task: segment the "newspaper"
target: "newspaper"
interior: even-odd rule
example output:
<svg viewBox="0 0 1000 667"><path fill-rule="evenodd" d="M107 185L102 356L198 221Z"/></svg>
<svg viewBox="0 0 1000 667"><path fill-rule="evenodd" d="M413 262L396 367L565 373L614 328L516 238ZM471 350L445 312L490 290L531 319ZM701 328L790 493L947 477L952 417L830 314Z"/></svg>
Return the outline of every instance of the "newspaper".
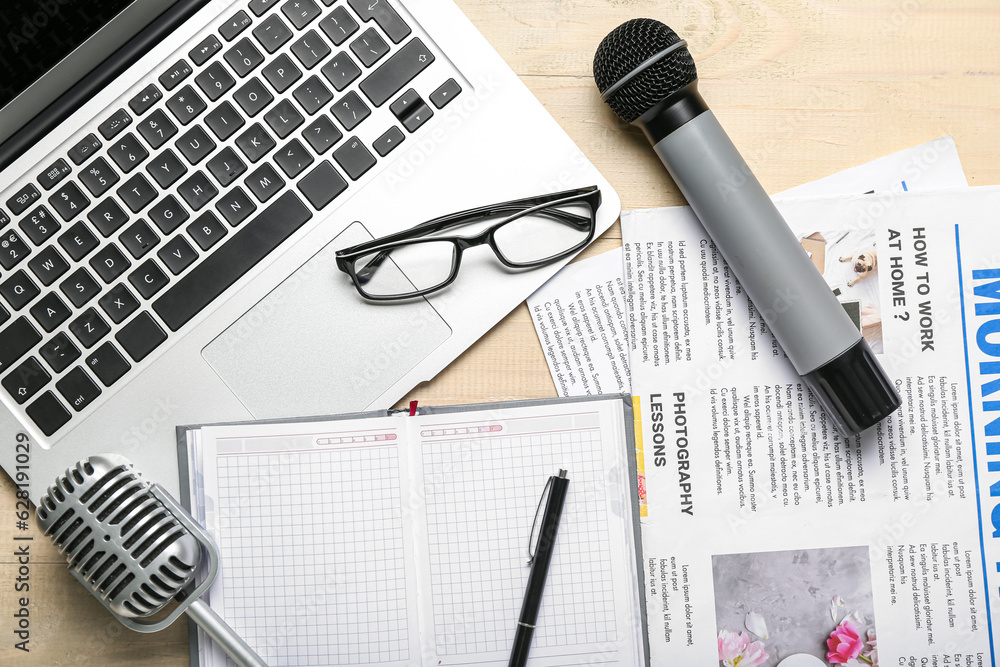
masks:
<svg viewBox="0 0 1000 667"><path fill-rule="evenodd" d="M796 372L689 208L629 212L622 218L633 398L640 420L636 457L644 470L645 514L642 526L652 664L769 666L848 665L995 665L991 610L1000 610L1000 371L1000 187L791 200L776 204L874 349L903 399L899 411L860 436L841 438ZM861 278L853 269L854 259L868 252L876 265Z"/></svg>
<svg viewBox="0 0 1000 667"><path fill-rule="evenodd" d="M626 298L622 264L622 252L619 248L566 266L526 300L557 392L561 396L578 396L630 391L629 365L624 315ZM953 138L945 136L845 170L780 193L775 198L861 193L871 191L890 193L918 190L968 186Z"/></svg>

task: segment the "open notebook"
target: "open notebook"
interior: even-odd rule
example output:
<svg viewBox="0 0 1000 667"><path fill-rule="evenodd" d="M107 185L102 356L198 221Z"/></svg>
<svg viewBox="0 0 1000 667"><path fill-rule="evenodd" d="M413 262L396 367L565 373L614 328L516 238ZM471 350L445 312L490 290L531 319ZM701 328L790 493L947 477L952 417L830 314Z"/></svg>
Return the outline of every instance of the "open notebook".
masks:
<svg viewBox="0 0 1000 667"><path fill-rule="evenodd" d="M210 603L270 665L506 665L529 571L527 548L534 515L547 477L566 468L570 483L529 660L533 666L598 664L647 665L645 606L639 578L641 556L631 406L627 398L615 396L422 409L418 416L367 414L302 421L265 422L180 428L179 442L188 463L186 501L215 538L222 554L222 573L210 592ZM222 667L227 658L204 637L196 643L196 658L203 667Z"/></svg>

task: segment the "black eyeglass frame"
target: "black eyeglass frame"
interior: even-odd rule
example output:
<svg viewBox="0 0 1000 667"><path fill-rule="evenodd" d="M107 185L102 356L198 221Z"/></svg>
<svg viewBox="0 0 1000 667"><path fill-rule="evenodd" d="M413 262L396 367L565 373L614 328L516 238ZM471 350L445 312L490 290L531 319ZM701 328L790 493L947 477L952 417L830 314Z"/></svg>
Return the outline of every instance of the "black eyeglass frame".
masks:
<svg viewBox="0 0 1000 667"><path fill-rule="evenodd" d="M516 269L534 268L557 261L583 248L593 240L596 228L596 214L602 202L600 189L597 185L479 207L438 217L406 230L339 250L335 254L337 268L348 274L358 291L364 298L377 301L390 301L408 299L432 293L447 287L457 278L463 252L467 249L481 245L488 244L503 265ZM387 258L390 250L401 246L442 241L452 243L454 247L451 270L447 278L437 285L397 295L375 295L365 292L354 263L359 257L382 251L382 259ZM579 229L588 226L587 236L574 246L549 257L529 262L516 262L505 256L496 244L494 236L497 230L518 219L536 213L552 217ZM427 235L453 227L472 223L482 218L514 212L475 236L452 235L421 238ZM556 207L580 202L586 204L591 212L588 218ZM378 266L382 260L377 258L367 266Z"/></svg>

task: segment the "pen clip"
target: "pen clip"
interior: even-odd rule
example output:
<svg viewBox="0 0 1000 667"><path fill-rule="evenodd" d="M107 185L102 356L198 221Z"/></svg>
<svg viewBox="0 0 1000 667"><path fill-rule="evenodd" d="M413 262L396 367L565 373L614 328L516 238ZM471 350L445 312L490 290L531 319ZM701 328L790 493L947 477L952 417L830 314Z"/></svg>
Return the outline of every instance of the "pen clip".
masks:
<svg viewBox="0 0 1000 667"><path fill-rule="evenodd" d="M537 541L533 539L538 521L538 517L542 510L543 504L552 485L554 476L549 476L542 491L536 511L529 536L528 552L529 558L526 564L531 565L536 557L534 552L537 548Z"/></svg>

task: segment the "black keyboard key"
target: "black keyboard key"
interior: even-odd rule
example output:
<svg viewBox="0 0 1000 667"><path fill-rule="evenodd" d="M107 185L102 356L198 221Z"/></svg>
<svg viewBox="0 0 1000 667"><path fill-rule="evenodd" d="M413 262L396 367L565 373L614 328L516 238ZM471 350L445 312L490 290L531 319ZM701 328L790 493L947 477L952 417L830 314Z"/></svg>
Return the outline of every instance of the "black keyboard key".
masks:
<svg viewBox="0 0 1000 667"><path fill-rule="evenodd" d="M49 167L46 171L39 175L37 179L39 183L46 191L50 190L71 173L72 169L66 161L60 158Z"/></svg>
<svg viewBox="0 0 1000 667"><path fill-rule="evenodd" d="M116 136L132 122L132 118L125 109L119 109L110 117L99 126L98 130L105 139L109 140Z"/></svg>
<svg viewBox="0 0 1000 667"><path fill-rule="evenodd" d="M43 339L26 317L21 316L15 320L5 328L0 330L0 373L4 372L9 368L34 346Z"/></svg>
<svg viewBox="0 0 1000 667"><path fill-rule="evenodd" d="M11 219L9 215L2 209L0 209L0 229L1 229L10 223Z"/></svg>
<svg viewBox="0 0 1000 667"><path fill-rule="evenodd" d="M70 181L54 193L48 200L65 221L71 220L84 210L90 203L89 198L83 193L75 182Z"/></svg>
<svg viewBox="0 0 1000 667"><path fill-rule="evenodd" d="M206 116L205 122L217 137L220 141L224 141L247 123L230 102L226 101Z"/></svg>
<svg viewBox="0 0 1000 667"><path fill-rule="evenodd" d="M437 109L441 109L449 103L462 91L461 86L456 82L454 78L450 78L429 95L431 101Z"/></svg>
<svg viewBox="0 0 1000 667"><path fill-rule="evenodd" d="M233 149L229 147L225 147L206 164L209 171L219 182L223 188L235 181L237 177L246 171L246 165L237 155Z"/></svg>
<svg viewBox="0 0 1000 667"><path fill-rule="evenodd" d="M317 210L324 208L349 186L346 181L329 162L324 160L298 183L298 188L302 193Z"/></svg>
<svg viewBox="0 0 1000 667"><path fill-rule="evenodd" d="M102 392L81 367L77 367L56 382L56 388L75 411L80 412L96 399Z"/></svg>
<svg viewBox="0 0 1000 667"><path fill-rule="evenodd" d="M282 5L281 11L296 28L300 30L320 15L321 11L319 7L311 0L289 0Z"/></svg>
<svg viewBox="0 0 1000 667"><path fill-rule="evenodd" d="M127 182L117 189L117 193L133 213L137 213L154 200L157 195L157 191L149 182L143 174L139 173L134 176Z"/></svg>
<svg viewBox="0 0 1000 667"><path fill-rule="evenodd" d="M344 7L338 6L325 18L320 22L319 26L335 45L340 45L359 29L358 23Z"/></svg>
<svg viewBox="0 0 1000 667"><path fill-rule="evenodd" d="M88 349L92 347L102 338L110 332L110 327L98 313L95 309L89 308L69 325L69 329L84 347Z"/></svg>
<svg viewBox="0 0 1000 667"><path fill-rule="evenodd" d="M88 159L91 155L102 147L102 144L95 134L89 134L68 151L68 155L75 165L79 165Z"/></svg>
<svg viewBox="0 0 1000 667"><path fill-rule="evenodd" d="M51 391L47 391L39 397L36 401L26 408L26 412L42 433L47 436L51 436L70 420L71 414L61 404Z"/></svg>
<svg viewBox="0 0 1000 667"><path fill-rule="evenodd" d="M366 22L373 19L392 41L397 44L410 34L411 29L393 8L386 1L362 0L348 0L348 4L355 10L362 20Z"/></svg>
<svg viewBox="0 0 1000 667"><path fill-rule="evenodd" d="M261 202L265 202L278 193L285 184L284 180L280 177L270 164L265 163L249 176L244 181L248 187Z"/></svg>
<svg viewBox="0 0 1000 667"><path fill-rule="evenodd" d="M264 119L279 138L285 138L305 121L290 101L286 99L282 99L269 111L265 114Z"/></svg>
<svg viewBox="0 0 1000 667"><path fill-rule="evenodd" d="M276 15L271 15L253 29L253 34L262 47L269 53L273 53L284 44L290 40L293 34L284 22Z"/></svg>
<svg viewBox="0 0 1000 667"><path fill-rule="evenodd" d="M337 91L341 91L361 75L361 70L346 52L340 52L321 69L322 73L327 78Z"/></svg>
<svg viewBox="0 0 1000 667"><path fill-rule="evenodd" d="M148 313L142 312L118 332L115 337L119 343L132 358L136 362L141 361L166 340L167 336L160 326L156 323Z"/></svg>
<svg viewBox="0 0 1000 667"><path fill-rule="evenodd" d="M155 84L150 84L129 101L129 105L132 110L137 116L141 116L159 101L162 97L162 92L157 88Z"/></svg>
<svg viewBox="0 0 1000 667"><path fill-rule="evenodd" d="M415 89L411 88L406 91L390 104L390 110L398 120L402 120L417 106L424 103Z"/></svg>
<svg viewBox="0 0 1000 667"><path fill-rule="evenodd" d="M293 139L292 141L277 151L275 155L275 160L288 177L293 179L314 162L313 157L297 139Z"/></svg>
<svg viewBox="0 0 1000 667"><path fill-rule="evenodd" d="M10 305L13 311L20 310L40 293L39 289L30 278L24 270L18 270L0 284L0 294Z"/></svg>
<svg viewBox="0 0 1000 667"><path fill-rule="evenodd" d="M402 121L405 128L410 132L414 132L433 116L433 111L426 104L421 103L418 107L412 110Z"/></svg>
<svg viewBox="0 0 1000 667"><path fill-rule="evenodd" d="M126 374L131 367L111 342L106 342L99 347L90 355L86 359L86 365L105 387L109 387L115 382Z"/></svg>
<svg viewBox="0 0 1000 667"><path fill-rule="evenodd" d="M153 149L157 149L173 136L177 134L177 128L161 109L158 109L146 118L139 121L136 128L139 133L150 145Z"/></svg>
<svg viewBox="0 0 1000 667"><path fill-rule="evenodd" d="M222 64L221 62L217 61L210 65L201 73L195 78L195 82L204 93L210 100L215 101L229 90L235 85L235 80Z"/></svg>
<svg viewBox="0 0 1000 667"><path fill-rule="evenodd" d="M227 231L211 211L207 211L187 227L187 232L203 251L207 251L226 236Z"/></svg>
<svg viewBox="0 0 1000 667"><path fill-rule="evenodd" d="M193 61L196 66L202 65L214 56L222 47L221 43L215 35L210 35L203 40L193 49L189 53L189 58Z"/></svg>
<svg viewBox="0 0 1000 667"><path fill-rule="evenodd" d="M308 114L314 114L331 100L333 96L329 89L314 75L308 79L294 91L294 96Z"/></svg>
<svg viewBox="0 0 1000 667"><path fill-rule="evenodd" d="M279 0L251 0L249 7L254 14L259 17L275 6L276 6Z"/></svg>
<svg viewBox="0 0 1000 667"><path fill-rule="evenodd" d="M278 93L282 93L302 77L302 73L286 54L281 54L263 68L262 73L265 78Z"/></svg>
<svg viewBox="0 0 1000 667"><path fill-rule="evenodd" d="M8 199L6 203L14 216L18 216L34 203L40 199L41 195L37 188L32 184L29 183L20 189L15 195Z"/></svg>
<svg viewBox="0 0 1000 667"><path fill-rule="evenodd" d="M164 273L154 261L151 259L145 262L129 275L129 281L144 299L149 299L166 286L169 280Z"/></svg>
<svg viewBox="0 0 1000 667"><path fill-rule="evenodd" d="M258 78L253 78L242 87L234 93L233 98L242 108L247 115L251 117L255 116L273 101L273 97Z"/></svg>
<svg viewBox="0 0 1000 667"><path fill-rule="evenodd" d="M71 258L75 261L79 261L98 246L99 241L86 224L81 221L73 225L59 237L59 243Z"/></svg>
<svg viewBox="0 0 1000 667"><path fill-rule="evenodd" d="M250 161L252 163L257 162L276 146L275 141L259 123L254 123L249 129L239 136L236 140L237 145Z"/></svg>
<svg viewBox="0 0 1000 667"><path fill-rule="evenodd" d="M225 23L220 26L219 31L226 41L231 41L248 27L251 23L251 18L242 10L238 12Z"/></svg>
<svg viewBox="0 0 1000 667"><path fill-rule="evenodd" d="M121 323L139 307L139 302L123 284L119 283L109 290L98 302L102 309L115 324Z"/></svg>
<svg viewBox="0 0 1000 667"><path fill-rule="evenodd" d="M40 206L23 218L19 224L19 226L28 238L36 245L40 245L53 235L60 227L60 225L44 206Z"/></svg>
<svg viewBox="0 0 1000 667"><path fill-rule="evenodd" d="M365 31L356 39L350 45L351 50L362 63L365 67L370 67L385 55L389 50L389 46L381 37L374 28L370 28Z"/></svg>
<svg viewBox="0 0 1000 667"><path fill-rule="evenodd" d="M102 195L120 180L119 176L105 159L102 157L95 160L86 167L79 175L80 181L84 184L94 197L98 197Z"/></svg>
<svg viewBox="0 0 1000 667"><path fill-rule="evenodd" d="M10 313L0 304L0 324L4 324L8 320L10 319Z"/></svg>
<svg viewBox="0 0 1000 667"><path fill-rule="evenodd" d="M160 83L167 91L171 91L192 73L192 68L185 60L181 59L160 76L158 79Z"/></svg>
<svg viewBox="0 0 1000 667"><path fill-rule="evenodd" d="M3 379L2 384L8 393L19 405L24 403L32 397L46 385L51 378L49 374L34 357L29 357Z"/></svg>
<svg viewBox="0 0 1000 667"><path fill-rule="evenodd" d="M263 62L263 57L253 44L247 38L243 38L223 56L240 78L244 77Z"/></svg>
<svg viewBox="0 0 1000 667"><path fill-rule="evenodd" d="M144 219L140 219L128 227L118 238L121 243L135 259L140 259L159 243L160 238L149 226Z"/></svg>
<svg viewBox="0 0 1000 667"><path fill-rule="evenodd" d="M107 198L91 210L88 214L88 218L91 222L106 239L124 225L130 219L127 214L115 200L111 198Z"/></svg>
<svg viewBox="0 0 1000 667"><path fill-rule="evenodd" d="M189 214L173 195L168 195L149 210L149 217L164 234L168 235L190 218Z"/></svg>
<svg viewBox="0 0 1000 667"><path fill-rule="evenodd" d="M31 307L30 312L35 319L47 333L52 331L71 316L71 312L67 306L61 300L56 293L50 292L43 297L35 304Z"/></svg>
<svg viewBox="0 0 1000 667"><path fill-rule="evenodd" d="M50 245L42 250L39 254L29 261L28 266L42 284L46 286L50 285L69 270L69 264L62 256L54 246Z"/></svg>
<svg viewBox="0 0 1000 667"><path fill-rule="evenodd" d="M195 261L199 257L197 253L186 240L183 236L179 235L172 239L162 248L158 251L157 255L164 264L174 275L178 275Z"/></svg>
<svg viewBox="0 0 1000 667"><path fill-rule="evenodd" d="M169 289L153 305L154 309L172 331L176 331L197 314L310 219L312 214L293 192L286 192L265 209Z"/></svg>
<svg viewBox="0 0 1000 667"><path fill-rule="evenodd" d="M59 285L60 289L69 299L73 303L75 307L79 308L99 293L101 289L97 282L92 278L85 268L80 267Z"/></svg>
<svg viewBox="0 0 1000 667"><path fill-rule="evenodd" d="M296 56L306 69L311 69L325 58L331 53L331 49L322 38L314 30L310 30L293 44L291 48L292 53Z"/></svg>
<svg viewBox="0 0 1000 667"><path fill-rule="evenodd" d="M65 333L59 332L39 349L40 355L56 373L60 373L64 370L81 355L78 348L73 344Z"/></svg>
<svg viewBox="0 0 1000 667"><path fill-rule="evenodd" d="M198 211L212 200L219 192L203 172L198 171L178 187L177 191L184 199L193 211Z"/></svg>
<svg viewBox="0 0 1000 667"><path fill-rule="evenodd" d="M247 218L257 209L256 205L240 187L236 187L224 195L216 204L216 208L219 212L226 220L230 226L235 227Z"/></svg>
<svg viewBox="0 0 1000 667"><path fill-rule="evenodd" d="M6 231L0 238L0 265L5 269L11 269L31 253L29 248L16 232L12 231Z"/></svg>
<svg viewBox="0 0 1000 667"><path fill-rule="evenodd" d="M325 115L320 115L314 122L303 131L302 135L318 154L322 154L341 139L343 135L330 119Z"/></svg>
<svg viewBox="0 0 1000 667"><path fill-rule="evenodd" d="M168 100L166 104L167 107L182 125L187 125L207 108L206 104L190 85L186 85L175 95Z"/></svg>
<svg viewBox="0 0 1000 667"><path fill-rule="evenodd" d="M153 178L162 189L168 188L179 179L187 172L187 168L180 160L173 151L167 149L158 155L146 166L146 170Z"/></svg>
<svg viewBox="0 0 1000 667"><path fill-rule="evenodd" d="M131 263L114 243L110 243L98 251L89 261L90 265L106 284L110 284L130 267Z"/></svg>
<svg viewBox="0 0 1000 667"><path fill-rule="evenodd" d="M202 160L216 148L216 144L204 130L200 125L194 127L178 140L175 145L189 162L193 165L197 164Z"/></svg>
<svg viewBox="0 0 1000 667"><path fill-rule="evenodd" d="M433 53L427 48L419 38L413 38L387 60L377 69L359 84L360 88L376 107L380 106L395 94L435 60Z"/></svg>
<svg viewBox="0 0 1000 667"><path fill-rule="evenodd" d="M149 153L133 134L129 133L109 145L107 152L109 157L116 163L123 173L128 173L134 169L148 157Z"/></svg>
<svg viewBox="0 0 1000 667"><path fill-rule="evenodd" d="M357 180L377 162L358 137L349 137L342 146L334 151L333 157L352 180Z"/></svg>
<svg viewBox="0 0 1000 667"><path fill-rule="evenodd" d="M349 131L353 129L371 114L371 110L361 99L356 92L351 91L336 102L331 109L337 120Z"/></svg>
<svg viewBox="0 0 1000 667"><path fill-rule="evenodd" d="M373 147L379 155L383 157L387 155L399 145L404 140L405 136L397 126L393 126L373 142Z"/></svg>

